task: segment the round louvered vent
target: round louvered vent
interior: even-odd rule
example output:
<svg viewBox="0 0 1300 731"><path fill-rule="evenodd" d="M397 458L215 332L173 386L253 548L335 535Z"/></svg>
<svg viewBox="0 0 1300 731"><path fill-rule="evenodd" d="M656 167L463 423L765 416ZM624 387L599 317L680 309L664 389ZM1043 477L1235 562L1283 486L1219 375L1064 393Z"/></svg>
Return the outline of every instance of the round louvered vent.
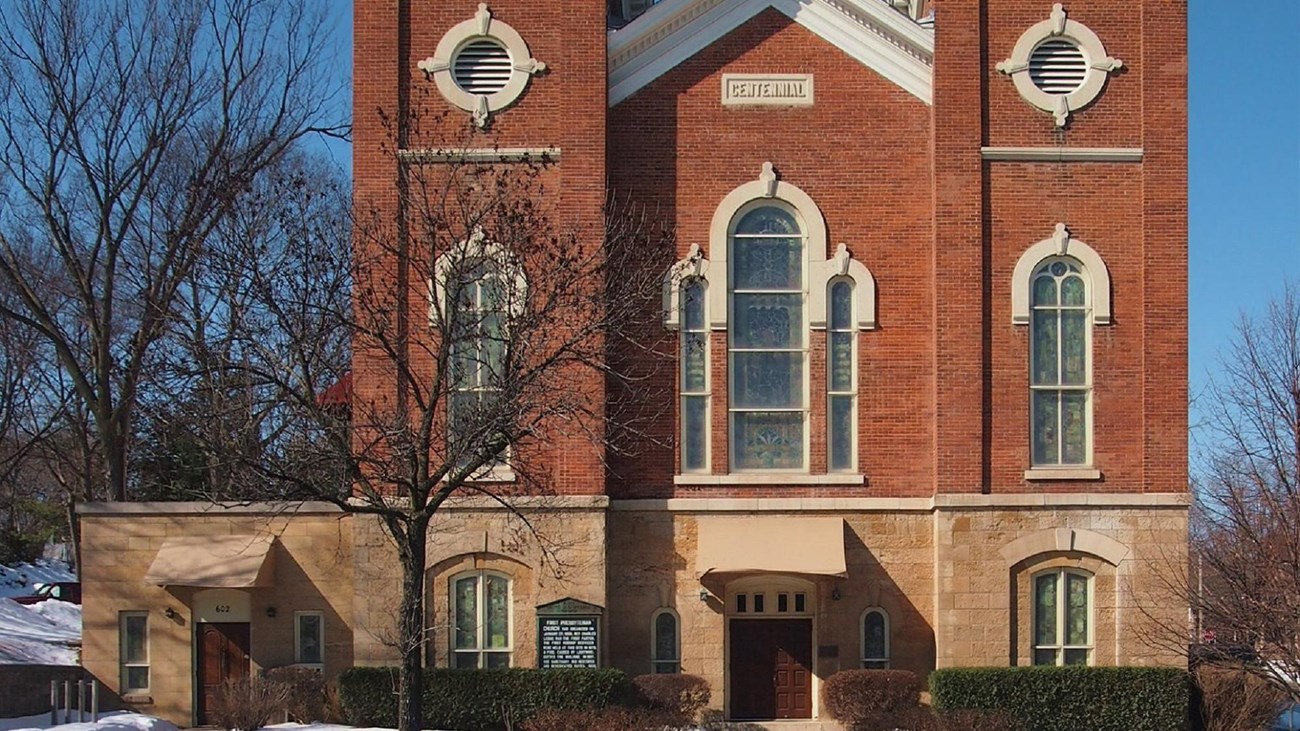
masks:
<svg viewBox="0 0 1300 731"><path fill-rule="evenodd" d="M452 64L455 84L470 94L486 96L502 90L510 80L513 73L513 65L509 54L505 46L493 39L480 39L468 44L457 53Z"/></svg>
<svg viewBox="0 0 1300 731"><path fill-rule="evenodd" d="M1081 49L1069 40L1053 39L1042 43L1033 50L1029 59L1029 73L1032 83L1043 92L1055 95L1063 95L1071 93L1083 85L1088 72L1088 64Z"/></svg>

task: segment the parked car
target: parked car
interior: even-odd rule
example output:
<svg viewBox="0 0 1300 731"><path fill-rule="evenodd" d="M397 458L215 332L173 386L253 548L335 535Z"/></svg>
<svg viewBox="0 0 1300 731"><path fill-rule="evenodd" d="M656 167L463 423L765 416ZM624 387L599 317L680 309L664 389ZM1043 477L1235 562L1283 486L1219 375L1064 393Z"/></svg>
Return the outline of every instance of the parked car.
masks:
<svg viewBox="0 0 1300 731"><path fill-rule="evenodd" d="M81 604L81 588L79 582L55 582L36 585L32 595L13 597L13 600L20 604L30 605L50 599L77 604Z"/></svg>

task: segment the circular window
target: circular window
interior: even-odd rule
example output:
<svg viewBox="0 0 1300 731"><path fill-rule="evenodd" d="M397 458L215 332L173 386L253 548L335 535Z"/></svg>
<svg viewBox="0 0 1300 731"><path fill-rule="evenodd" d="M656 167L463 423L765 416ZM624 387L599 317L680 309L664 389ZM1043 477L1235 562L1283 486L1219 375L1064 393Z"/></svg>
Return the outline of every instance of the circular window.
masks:
<svg viewBox="0 0 1300 731"><path fill-rule="evenodd" d="M509 107L522 95L532 75L544 72L547 66L532 57L524 40L511 26L495 19L485 4L480 4L475 16L454 26L443 35L433 55L416 64L436 85L440 94L453 105L470 113L477 127L486 127L492 114Z"/></svg>
<svg viewBox="0 0 1300 731"><path fill-rule="evenodd" d="M514 71L508 50L500 42L490 38L484 38L472 42L462 47L456 54L452 64L452 72L456 85L470 94L487 96L501 91L509 82Z"/></svg>
<svg viewBox="0 0 1300 731"><path fill-rule="evenodd" d="M1052 39L1040 43L1030 55L1028 72L1031 80L1036 87L1046 93L1056 95L1065 95L1073 92L1083 85L1088 75L1089 67L1083 51L1076 44L1064 39Z"/></svg>
<svg viewBox="0 0 1300 731"><path fill-rule="evenodd" d="M1067 18L1063 7L1060 3L1054 5L1049 18L1030 27L1019 38L1009 58L996 64L998 71L1011 77L1020 96L1030 104L1053 115L1058 126L1064 126L1072 111L1080 109L1095 100L1101 93L1109 74L1122 67L1122 62L1107 55L1101 41L1094 32L1079 22Z"/></svg>

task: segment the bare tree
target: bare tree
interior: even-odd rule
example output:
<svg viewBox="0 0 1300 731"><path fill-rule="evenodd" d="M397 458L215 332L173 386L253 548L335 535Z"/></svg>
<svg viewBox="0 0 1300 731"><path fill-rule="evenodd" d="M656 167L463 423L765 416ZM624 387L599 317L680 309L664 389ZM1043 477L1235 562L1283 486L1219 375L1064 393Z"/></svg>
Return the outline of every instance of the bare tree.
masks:
<svg viewBox="0 0 1300 731"><path fill-rule="evenodd" d="M292 257L260 249L257 236L230 236L222 260L237 271L223 278L241 303L229 350L241 355L223 364L248 377L259 397L274 405L276 434L253 465L268 498L328 500L350 513L374 517L393 540L402 574L396 637L391 638L400 655L400 728L421 729L421 671L426 625L424 574L432 520L449 499L461 496L487 497L531 525L522 501L555 494L555 465L560 450L589 449L597 460L629 444L611 440L611 432L636 433L638 419L650 419L672 401L646 392L658 364L665 362L662 339L640 337L659 321L662 280L672 256L672 234L626 206L610 205L591 222L576 221L552 206L547 185L555 168L546 160L504 163L455 162L457 146L447 145L439 155L401 157L395 204L355 203L351 245L334 237L337 229L286 215L272 216L297 244ZM350 342L353 371L366 390L354 389L322 354ZM614 387L646 411L611 406L607 395ZM611 359L610 350L641 355ZM484 479L510 472L510 481Z"/></svg>
<svg viewBox="0 0 1300 731"><path fill-rule="evenodd" d="M127 498L129 442L142 379L152 363L155 346L172 319L177 295L217 225L251 184L303 136L322 129L318 120L338 89L326 77L320 5L306 1L204 0L176 3L159 0L70 0L58 3L19 3L0 16L0 179L3 207L0 213L0 277L12 287L17 300L0 303L0 315L29 328L47 342L92 425L111 500Z"/></svg>
<svg viewBox="0 0 1300 731"><path fill-rule="evenodd" d="M1193 610L1200 660L1240 667L1292 694L1300 680L1300 402L1300 286L1290 283L1259 317L1240 319L1234 342L1206 396L1195 487L1188 580L1177 587Z"/></svg>

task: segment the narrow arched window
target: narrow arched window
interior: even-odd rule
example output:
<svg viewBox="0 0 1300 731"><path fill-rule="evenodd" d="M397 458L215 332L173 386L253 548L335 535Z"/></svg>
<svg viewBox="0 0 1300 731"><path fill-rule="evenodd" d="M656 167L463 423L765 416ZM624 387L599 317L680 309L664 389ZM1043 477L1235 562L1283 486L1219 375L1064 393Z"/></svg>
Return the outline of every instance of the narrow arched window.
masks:
<svg viewBox="0 0 1300 731"><path fill-rule="evenodd" d="M480 571L455 577L452 582L451 611L453 619L452 642L452 664L455 669L486 669L510 667L512 654L510 580L504 575Z"/></svg>
<svg viewBox="0 0 1300 731"><path fill-rule="evenodd" d="M676 613L670 609L662 609L654 614L652 621L652 667L654 673L676 673L680 671L680 646L679 625Z"/></svg>
<svg viewBox="0 0 1300 731"><path fill-rule="evenodd" d="M448 349L450 372L448 418L448 447L458 466L476 460L477 452L490 445L487 438L475 435L493 434L492 422L500 418L497 408L505 371L508 314L506 283L500 269L484 257L462 261L454 265L447 278L448 301L446 333L450 340ZM506 458L506 450L503 445L490 464L502 463Z"/></svg>
<svg viewBox="0 0 1300 731"><path fill-rule="evenodd" d="M1088 575L1070 570L1057 570L1036 575L1033 582L1034 630L1033 665L1087 665L1091 663L1092 639L1092 578Z"/></svg>
<svg viewBox="0 0 1300 731"><path fill-rule="evenodd" d="M709 363L708 332L705 308L706 289L703 280L697 277L685 280L681 286L680 378L681 418L681 463L683 472L707 472L709 468Z"/></svg>
<svg viewBox="0 0 1300 731"><path fill-rule="evenodd" d="M1091 463L1091 426L1090 299L1083 270L1078 261L1068 257L1054 257L1039 265L1031 279L1031 345L1030 364L1032 461L1035 466L1086 465Z"/></svg>
<svg viewBox="0 0 1300 731"><path fill-rule="evenodd" d="M865 669L889 669L890 658L889 617L883 608L870 608L863 613L861 621L861 667Z"/></svg>
<svg viewBox="0 0 1300 731"><path fill-rule="evenodd" d="M828 444L828 467L830 471L853 471L855 462L857 370L856 365L856 330L853 315L853 281L846 278L832 281L828 300L829 309L827 342L828 412L827 436Z"/></svg>
<svg viewBox="0 0 1300 731"><path fill-rule="evenodd" d="M802 470L806 468L807 401L806 354L804 232L793 214L781 206L766 205L743 212L731 228L729 292L730 442L731 468L740 471L777 470Z"/></svg>

